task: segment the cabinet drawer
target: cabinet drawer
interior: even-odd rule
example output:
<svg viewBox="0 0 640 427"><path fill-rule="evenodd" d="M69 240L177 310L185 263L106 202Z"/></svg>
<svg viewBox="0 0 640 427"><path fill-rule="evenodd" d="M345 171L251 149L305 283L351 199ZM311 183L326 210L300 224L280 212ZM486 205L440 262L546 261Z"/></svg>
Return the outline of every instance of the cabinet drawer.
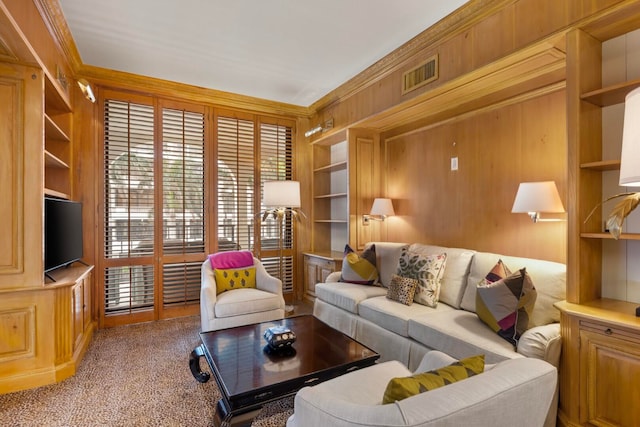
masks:
<svg viewBox="0 0 640 427"><path fill-rule="evenodd" d="M640 344L640 331L637 331L614 325L584 320L580 320L580 329L583 330L592 332L606 336L625 340Z"/></svg>

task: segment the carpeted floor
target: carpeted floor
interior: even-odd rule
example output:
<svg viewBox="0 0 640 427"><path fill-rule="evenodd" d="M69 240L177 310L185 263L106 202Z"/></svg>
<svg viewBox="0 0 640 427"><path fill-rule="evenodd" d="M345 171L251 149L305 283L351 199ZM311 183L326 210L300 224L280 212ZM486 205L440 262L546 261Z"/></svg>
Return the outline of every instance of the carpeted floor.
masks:
<svg viewBox="0 0 640 427"><path fill-rule="evenodd" d="M198 383L192 376L188 366L189 353L198 344L199 317L188 317L101 330L96 332L76 375L60 383L32 390L0 395L0 426L51 426L211 426L215 412L215 406L220 394L213 379L204 384ZM251 426L267 427L284 426L288 417L292 412L292 398L265 406ZM208 370L205 360L201 360L203 370Z"/></svg>

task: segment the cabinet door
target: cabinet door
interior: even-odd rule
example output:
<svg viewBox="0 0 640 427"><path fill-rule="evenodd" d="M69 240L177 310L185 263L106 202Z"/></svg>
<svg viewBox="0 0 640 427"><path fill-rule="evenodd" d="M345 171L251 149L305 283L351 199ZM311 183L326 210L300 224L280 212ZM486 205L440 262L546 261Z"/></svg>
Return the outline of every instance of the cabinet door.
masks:
<svg viewBox="0 0 640 427"><path fill-rule="evenodd" d="M305 256L304 263L304 292L305 296L315 297L315 286L318 274L317 270L317 266L315 262L307 256Z"/></svg>
<svg viewBox="0 0 640 427"><path fill-rule="evenodd" d="M23 287L41 287L43 282L43 261L41 256L33 256L42 252L43 208L43 167L44 162L43 143L43 109L42 94L43 80L41 71L28 67L0 62L0 177L0 193L2 200L0 207L0 283L0 289L13 289Z"/></svg>
<svg viewBox="0 0 640 427"><path fill-rule="evenodd" d="M89 272L83 281L83 330L86 330L89 324L92 322L93 316L92 305L93 307L92 298L92 272Z"/></svg>
<svg viewBox="0 0 640 427"><path fill-rule="evenodd" d="M582 406L580 413L581 423L587 422L597 426L640 426L640 387L640 335L635 343L616 330L603 324L602 333L589 330L582 330L580 334ZM625 338L616 338L620 336Z"/></svg>
<svg viewBox="0 0 640 427"><path fill-rule="evenodd" d="M84 284L83 280L79 280L73 288L73 305L72 303L73 310L73 349L75 350L79 344L81 342L84 330L84 312L83 308L84 302L83 303L84 295Z"/></svg>

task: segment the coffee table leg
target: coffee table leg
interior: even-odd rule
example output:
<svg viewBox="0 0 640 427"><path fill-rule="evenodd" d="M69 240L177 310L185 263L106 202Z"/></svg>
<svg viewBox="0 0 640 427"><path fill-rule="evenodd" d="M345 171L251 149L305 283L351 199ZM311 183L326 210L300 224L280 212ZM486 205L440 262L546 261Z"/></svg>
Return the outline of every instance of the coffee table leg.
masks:
<svg viewBox="0 0 640 427"><path fill-rule="evenodd" d="M189 366L193 376L198 382L203 383L207 382L210 378L210 374L206 372L201 371L200 366L200 358L204 356L204 349L202 344L196 347L190 354L189 362Z"/></svg>

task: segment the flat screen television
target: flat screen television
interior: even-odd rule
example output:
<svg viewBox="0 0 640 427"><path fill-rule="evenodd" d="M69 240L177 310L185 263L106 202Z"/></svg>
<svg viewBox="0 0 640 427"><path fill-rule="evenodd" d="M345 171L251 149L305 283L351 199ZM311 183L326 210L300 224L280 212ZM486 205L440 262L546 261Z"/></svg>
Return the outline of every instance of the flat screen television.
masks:
<svg viewBox="0 0 640 427"><path fill-rule="evenodd" d="M83 254L82 211L82 205L78 202L60 199L45 197L44 206L44 263L45 273L50 271L70 264L81 259Z"/></svg>

